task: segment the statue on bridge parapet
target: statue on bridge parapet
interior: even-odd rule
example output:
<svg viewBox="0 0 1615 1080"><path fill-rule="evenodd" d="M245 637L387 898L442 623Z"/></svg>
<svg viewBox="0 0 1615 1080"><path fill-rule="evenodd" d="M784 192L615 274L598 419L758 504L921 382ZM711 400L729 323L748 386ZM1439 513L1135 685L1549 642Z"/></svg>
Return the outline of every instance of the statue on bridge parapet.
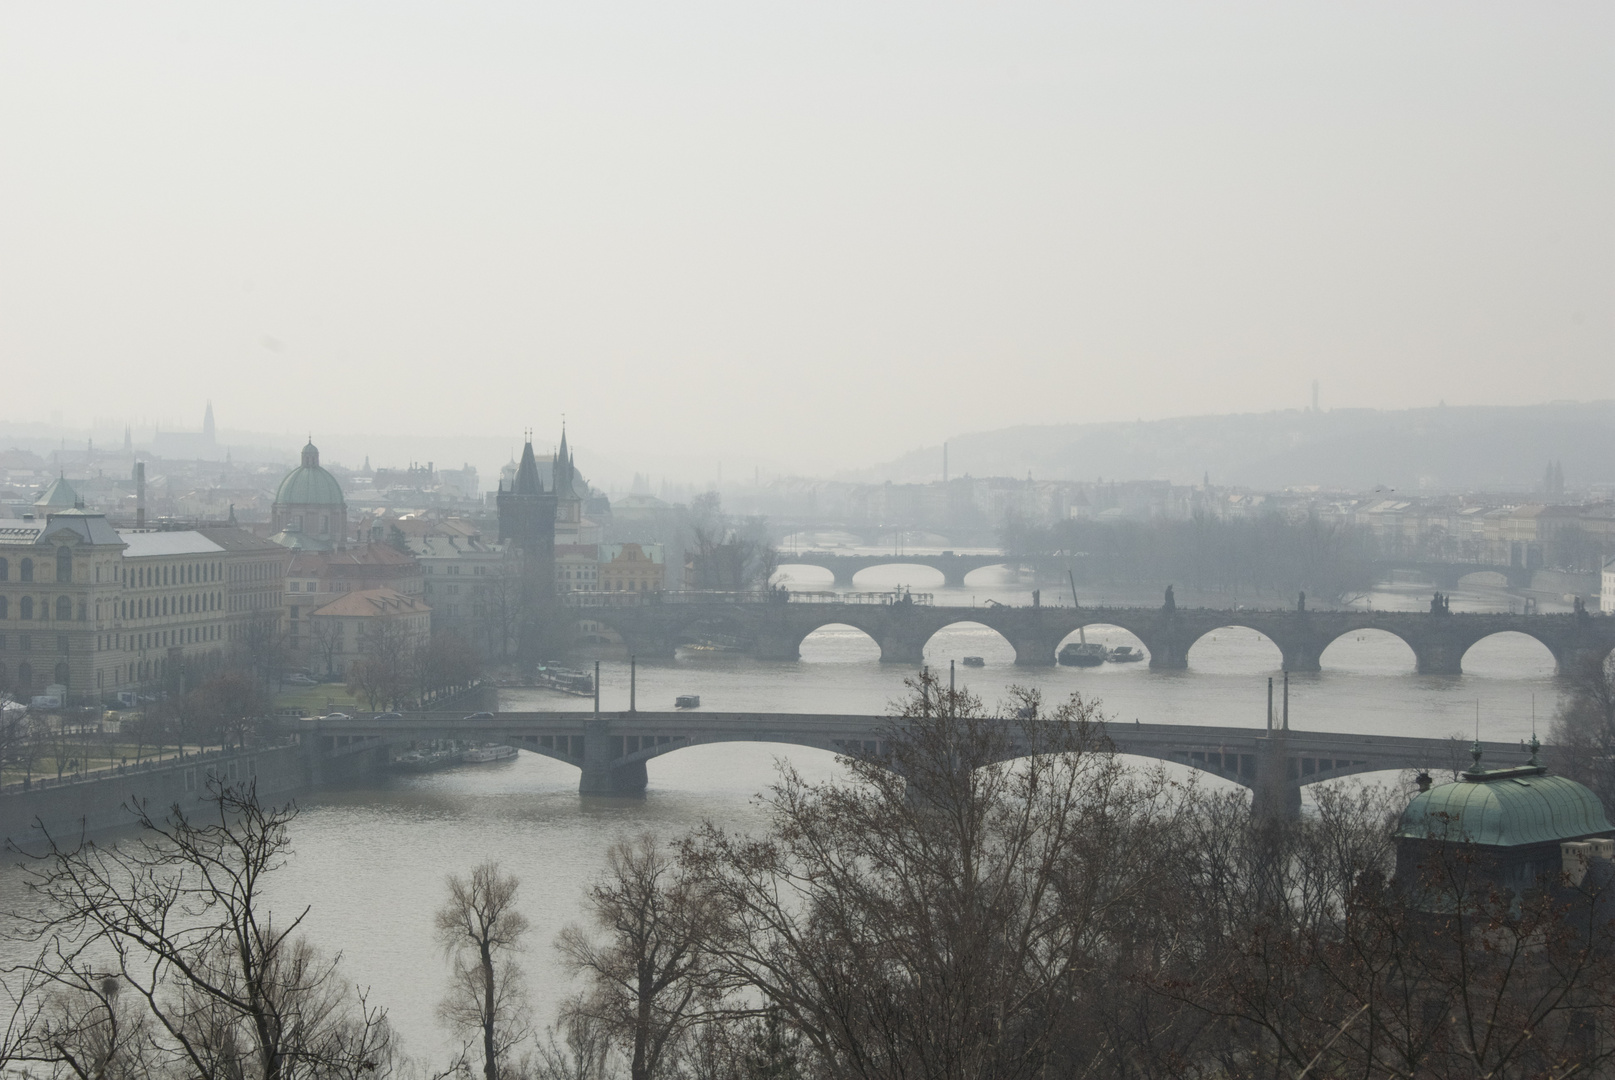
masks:
<svg viewBox="0 0 1615 1080"><path fill-rule="evenodd" d="M1165 592L1163 610L1169 613L1175 612L1175 603L1173 585L1167 585Z"/></svg>
<svg viewBox="0 0 1615 1080"><path fill-rule="evenodd" d="M1434 615L1450 615L1450 597L1438 591L1433 596L1430 607L1430 613Z"/></svg>
<svg viewBox="0 0 1615 1080"><path fill-rule="evenodd" d="M1297 612L1302 614L1306 613L1306 594L1304 590L1299 593L1297 608Z"/></svg>

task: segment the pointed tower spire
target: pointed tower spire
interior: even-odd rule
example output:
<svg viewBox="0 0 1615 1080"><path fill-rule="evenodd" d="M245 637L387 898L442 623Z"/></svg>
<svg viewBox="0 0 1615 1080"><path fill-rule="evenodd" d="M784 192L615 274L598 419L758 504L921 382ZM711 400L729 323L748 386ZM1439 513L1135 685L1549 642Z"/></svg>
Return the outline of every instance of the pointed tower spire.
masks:
<svg viewBox="0 0 1615 1080"><path fill-rule="evenodd" d="M208 399L203 420L203 438L207 444L212 445L215 440L215 423L211 399Z"/></svg>

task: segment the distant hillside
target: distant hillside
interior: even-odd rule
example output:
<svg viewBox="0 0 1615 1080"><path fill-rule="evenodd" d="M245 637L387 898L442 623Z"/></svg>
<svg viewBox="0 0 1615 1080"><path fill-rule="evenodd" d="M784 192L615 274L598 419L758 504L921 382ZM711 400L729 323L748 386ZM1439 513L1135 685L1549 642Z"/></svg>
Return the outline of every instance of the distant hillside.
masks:
<svg viewBox="0 0 1615 1080"><path fill-rule="evenodd" d="M1208 471L1214 484L1272 489L1310 485L1332 488L1394 487L1403 490L1529 490L1540 483L1548 460L1560 460L1570 489L1615 482L1615 401L1501 407L1442 407L1400 411L1349 409L1192 417L1153 421L1018 427L958 436L948 442L950 474L1026 476L1051 479L1165 479L1180 483L1198 482ZM886 465L862 471L855 479L913 482L940 478L943 450L937 445L912 452Z"/></svg>

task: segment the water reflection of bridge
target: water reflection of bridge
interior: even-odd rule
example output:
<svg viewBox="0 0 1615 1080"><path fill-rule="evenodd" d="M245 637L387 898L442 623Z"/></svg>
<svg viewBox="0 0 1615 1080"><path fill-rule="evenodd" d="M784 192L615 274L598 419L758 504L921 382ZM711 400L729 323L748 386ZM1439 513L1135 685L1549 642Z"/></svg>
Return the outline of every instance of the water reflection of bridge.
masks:
<svg viewBox="0 0 1615 1080"><path fill-rule="evenodd" d="M882 661L919 666L928 640L945 627L960 623L977 623L998 632L1014 649L1017 666L1053 666L1060 643L1081 628L1102 625L1121 627L1143 642L1153 669L1185 669L1190 648L1204 636L1226 627L1244 627L1265 635L1280 649L1284 670L1319 672L1323 651L1338 638L1367 631L1385 631L1406 643L1414 654L1418 673L1460 675L1464 653L1478 641L1498 633L1520 632L1544 644L1563 672L1583 660L1604 658L1615 648L1615 619L1586 613L1544 615L1176 608L1005 606L972 608L906 603L894 593L881 603L849 603L830 595L775 593L768 597L711 599L695 594L651 595L639 603L587 609L587 617L613 628L635 656L671 658L682 642L716 631L743 641L758 658L784 661L799 658L801 642L814 631L835 623L860 629L878 644Z"/></svg>
<svg viewBox="0 0 1615 1080"><path fill-rule="evenodd" d="M508 744L579 768L581 795L633 795L646 790L648 760L694 746L733 742L789 744L844 754L879 752L898 722L891 717L867 715L669 712L504 712L485 719L464 719L455 714L415 714L406 719L307 719L291 722L308 751L317 781L356 776L385 765L397 751L415 742L452 739ZM1105 734L1119 753L1177 763L1250 788L1260 803L1291 811L1299 809L1302 785L1366 772L1409 769L1454 770L1468 766L1468 745L1452 740L1245 728L1134 723L1105 725ZM1523 749L1510 743L1484 743L1488 762L1523 760Z"/></svg>

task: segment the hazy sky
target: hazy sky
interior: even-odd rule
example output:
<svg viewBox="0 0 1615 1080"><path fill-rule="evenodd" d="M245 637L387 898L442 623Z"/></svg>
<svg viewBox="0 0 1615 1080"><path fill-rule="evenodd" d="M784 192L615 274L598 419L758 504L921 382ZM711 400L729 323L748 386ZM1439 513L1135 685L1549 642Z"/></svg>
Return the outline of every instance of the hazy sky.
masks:
<svg viewBox="0 0 1615 1080"><path fill-rule="evenodd" d="M578 438L653 471L667 455L820 469L868 463L958 432L1006 425L1267 409L1304 404L1317 377L1325 406L1487 403L1615 396L1615 4L1597 3L950 4L930 3L23 3L0 5L0 363L8 418L149 417L194 426L207 396L231 428L498 434L554 430L563 411Z"/></svg>

